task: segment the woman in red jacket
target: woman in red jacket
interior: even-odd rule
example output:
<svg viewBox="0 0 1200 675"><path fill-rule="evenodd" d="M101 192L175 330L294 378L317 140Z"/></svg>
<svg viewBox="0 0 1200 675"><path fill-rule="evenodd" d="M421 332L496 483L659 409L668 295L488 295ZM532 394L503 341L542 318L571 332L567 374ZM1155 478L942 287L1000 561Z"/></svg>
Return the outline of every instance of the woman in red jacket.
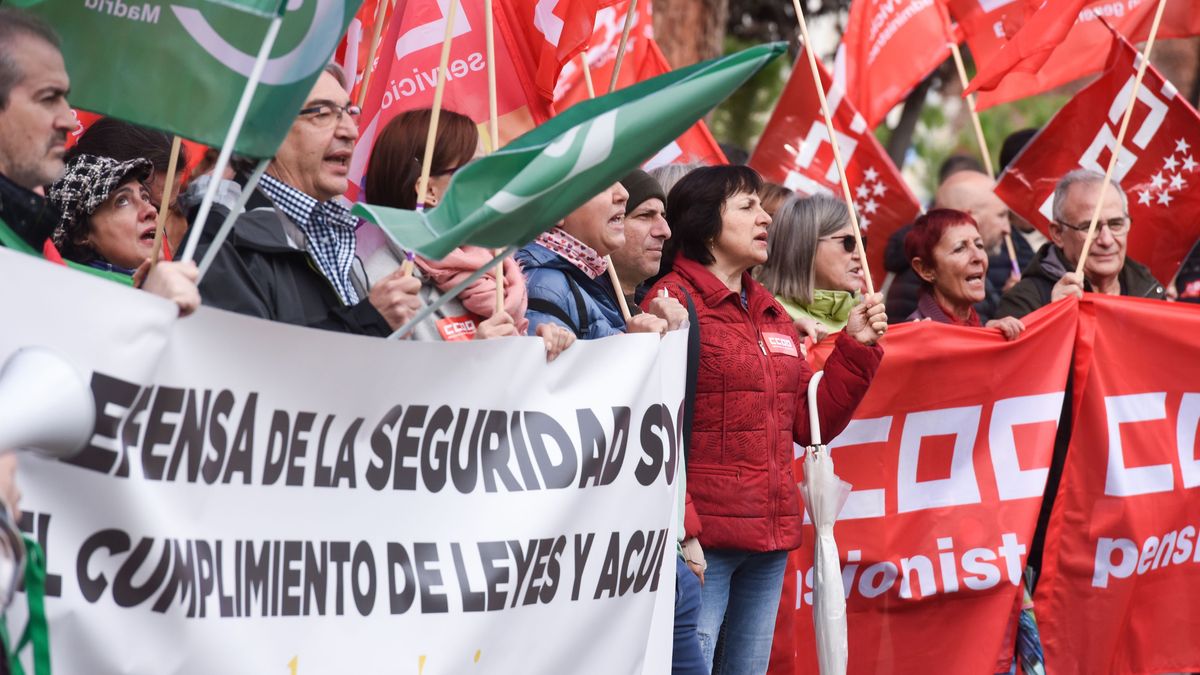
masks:
<svg viewBox="0 0 1200 675"><path fill-rule="evenodd" d="M667 218L673 232L664 249L664 270L671 269L645 297L655 298L662 288L686 305L688 295L696 308L701 344L695 396L695 415L688 449L687 490L701 521L700 539L706 561L699 632L703 654L714 673L766 673L776 612L788 551L800 546L802 511L793 470L793 442L810 443L806 393L812 372L800 354L800 339L787 312L748 271L767 260L767 229L771 219L760 205L761 177L744 165L701 168L684 177L669 194ZM840 434L864 395L883 355L875 342L888 328L881 295L875 294L856 307L825 366L826 375L819 389L821 424L828 439Z"/></svg>

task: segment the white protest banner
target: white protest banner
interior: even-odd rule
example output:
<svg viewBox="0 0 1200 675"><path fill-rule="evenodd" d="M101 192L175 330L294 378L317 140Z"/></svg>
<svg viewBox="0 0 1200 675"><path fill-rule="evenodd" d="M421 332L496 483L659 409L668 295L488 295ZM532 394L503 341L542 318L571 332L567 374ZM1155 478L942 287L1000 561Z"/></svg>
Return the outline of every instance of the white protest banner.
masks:
<svg viewBox="0 0 1200 675"><path fill-rule="evenodd" d="M578 343L549 365L539 338L465 343L399 343L285 326L204 308L190 318L176 319L174 306L151 295L0 249L0 359L32 343L56 349L79 368L97 399L97 425L89 446L68 464L23 457L20 472L26 526L45 546L53 673L97 673L665 673L670 667L676 533L673 515L687 336L635 335ZM15 608L10 626L24 621Z"/></svg>

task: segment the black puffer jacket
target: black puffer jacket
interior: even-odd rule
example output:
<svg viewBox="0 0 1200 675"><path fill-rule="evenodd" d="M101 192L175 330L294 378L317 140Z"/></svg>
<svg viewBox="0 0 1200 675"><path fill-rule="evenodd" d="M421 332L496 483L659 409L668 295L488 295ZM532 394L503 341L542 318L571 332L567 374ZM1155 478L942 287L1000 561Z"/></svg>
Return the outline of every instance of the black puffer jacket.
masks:
<svg viewBox="0 0 1200 675"><path fill-rule="evenodd" d="M1019 318L1050 303L1052 288L1066 272L1063 250L1048 242L1037 253L1030 265L1023 271L1022 280L1003 295L998 310L998 317L1014 316ZM1165 289L1145 266L1127 257L1124 265L1118 276L1122 296L1161 299L1165 299ZM1094 289L1085 279L1084 290L1089 292Z"/></svg>
<svg viewBox="0 0 1200 675"><path fill-rule="evenodd" d="M241 215L199 287L203 304L243 314L296 325L361 335L386 336L391 332L389 325L366 299L347 307L306 249L304 234L261 192L256 191L249 199L246 212ZM202 259L227 212L220 206L215 206L201 236L196 258ZM360 297L365 298L367 294L362 284L357 283Z"/></svg>

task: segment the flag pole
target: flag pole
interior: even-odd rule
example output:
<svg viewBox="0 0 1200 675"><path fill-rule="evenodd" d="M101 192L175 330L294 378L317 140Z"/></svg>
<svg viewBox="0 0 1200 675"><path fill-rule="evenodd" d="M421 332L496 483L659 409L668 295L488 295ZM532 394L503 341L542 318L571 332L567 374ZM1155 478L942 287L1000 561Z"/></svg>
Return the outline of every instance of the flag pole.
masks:
<svg viewBox="0 0 1200 675"><path fill-rule="evenodd" d="M627 322L631 319L631 315L618 274L613 266L610 255L606 255L607 272L619 305L623 318ZM586 47L579 57L589 98L595 98L595 92L587 59L587 49ZM628 32L628 22L625 30Z"/></svg>
<svg viewBox="0 0 1200 675"><path fill-rule="evenodd" d="M260 81L283 21L282 15L277 15L269 26L244 89L212 173L213 179L206 190L188 236L181 260L185 262L193 260L199 240L218 190L221 177L227 168L237 139L247 117L254 94Z"/></svg>
<svg viewBox="0 0 1200 675"><path fill-rule="evenodd" d="M595 98L595 91L590 69L587 59L587 48L578 56L581 66L586 89L589 99Z"/></svg>
<svg viewBox="0 0 1200 675"><path fill-rule="evenodd" d="M490 151L495 152L499 147L498 104L496 80L494 30L494 7L493 0L485 0L485 39L487 63L488 100L489 119L488 126ZM503 257L493 271L495 282L495 303L494 314L498 314L504 311L505 297L505 278L503 266Z"/></svg>
<svg viewBox="0 0 1200 675"><path fill-rule="evenodd" d="M1128 129L1137 97L1147 69L1166 5L1166 0L1158 0L1157 8L1127 106L1114 144L1112 153L1090 221L1086 239L1075 270L1076 275L1082 275L1090 247L1094 240L1097 226L1107 193Z"/></svg>
<svg viewBox="0 0 1200 675"><path fill-rule="evenodd" d="M374 69L374 63L381 40L382 32L389 5L388 0L378 0L377 8L374 19L373 33L368 52L368 57L363 77L363 81L357 97L356 104L360 107L364 104L368 91L371 76ZM354 73L350 73L352 78Z"/></svg>
<svg viewBox="0 0 1200 675"><path fill-rule="evenodd" d="M620 70L625 53L627 42L636 12L637 0L631 0L625 18L622 35L620 39L608 91L610 93L616 89Z"/></svg>
<svg viewBox="0 0 1200 675"><path fill-rule="evenodd" d="M150 271L152 271L159 261L165 233L165 223L171 200L175 180L177 164L181 148L181 138L178 134L173 139L167 167L167 171L160 205L158 211L156 227L151 258Z"/></svg>
<svg viewBox="0 0 1200 675"><path fill-rule="evenodd" d="M995 178L996 172L983 130L976 104L974 94L967 94L966 98L978 147L987 173L989 177ZM949 44L960 82L964 90L970 85L959 45L951 38ZM1006 246L1014 275L1020 278L1020 269L1016 254L1011 232L1004 235Z"/></svg>
<svg viewBox="0 0 1200 675"><path fill-rule="evenodd" d="M864 278L868 295L873 295L875 290L862 239L860 226L839 145L827 101L816 58L801 5L799 0L792 0L797 17L805 50L808 56L808 60L829 139L843 190L843 195L847 205L857 250L863 265Z"/></svg>
<svg viewBox="0 0 1200 675"><path fill-rule="evenodd" d="M199 265L197 281L197 286L207 272L232 228L237 218L244 210L246 204L256 188L271 159L263 158L257 165L246 184L242 189L237 203L226 216ZM217 177L214 175L210 177L213 182L217 182Z"/></svg>
<svg viewBox="0 0 1200 675"><path fill-rule="evenodd" d="M431 115L424 152L421 172L418 183L418 197L416 211L424 211L424 203L429 182L434 148L444 92L450 51L453 38L453 28L458 0L451 0L447 15L439 66L438 75L434 96Z"/></svg>

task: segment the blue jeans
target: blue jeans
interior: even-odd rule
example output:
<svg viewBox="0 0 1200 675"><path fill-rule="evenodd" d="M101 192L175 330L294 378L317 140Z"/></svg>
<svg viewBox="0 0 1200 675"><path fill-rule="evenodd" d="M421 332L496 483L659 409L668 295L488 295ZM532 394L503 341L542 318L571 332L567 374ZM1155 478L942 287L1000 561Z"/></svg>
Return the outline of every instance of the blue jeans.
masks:
<svg viewBox="0 0 1200 675"><path fill-rule="evenodd" d="M703 655L713 674L725 675L763 675L768 669L775 622L787 561L787 551L755 552L726 549L705 551L707 568L701 592L702 602L698 631ZM714 656L719 651L722 657L714 664Z"/></svg>
<svg viewBox="0 0 1200 675"><path fill-rule="evenodd" d="M674 635L672 659L672 675L709 675L709 669L701 653L697 630L701 607L701 589L699 580L679 555L676 555L677 566L674 624Z"/></svg>

